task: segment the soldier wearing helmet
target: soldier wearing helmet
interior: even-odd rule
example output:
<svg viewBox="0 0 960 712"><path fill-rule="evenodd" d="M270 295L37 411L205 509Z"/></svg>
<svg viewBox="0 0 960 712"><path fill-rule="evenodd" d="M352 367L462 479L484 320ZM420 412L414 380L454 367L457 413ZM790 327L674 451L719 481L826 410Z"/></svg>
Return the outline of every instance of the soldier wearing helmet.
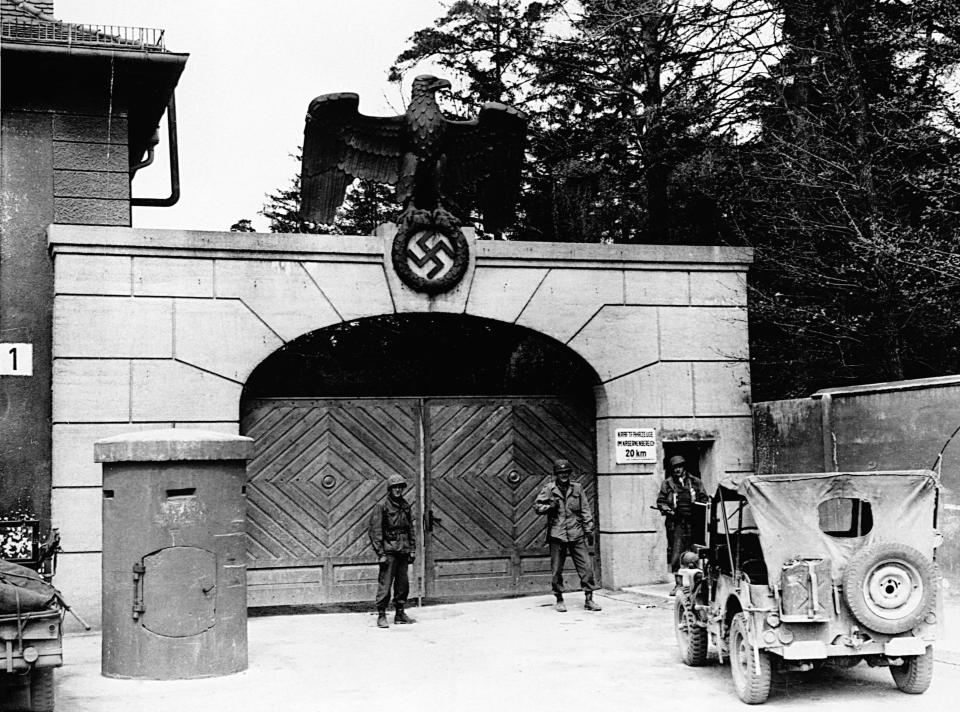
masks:
<svg viewBox="0 0 960 712"><path fill-rule="evenodd" d="M656 506L665 517L665 524L667 536L667 556L677 584L670 595L674 595L679 585L678 571L683 553L693 545L695 536L695 526L698 516L702 516L702 510L695 504L709 501L700 479L692 475L687 468L685 458L681 455L673 455L667 461L667 474L659 490Z"/></svg>
<svg viewBox="0 0 960 712"><path fill-rule="evenodd" d="M563 568L568 553L572 559L581 582L581 587L585 594L585 609L589 611L600 611L602 607L593 600L593 592L596 588L592 562L589 549L594 544L594 523L591 505L581 485L570 480L573 469L569 460L557 459L553 465L554 479L542 487L533 505L536 513L547 517L547 542L550 549L552 576L552 589L556 598L555 610L563 612L567 611L563 597Z"/></svg>
<svg viewBox="0 0 960 712"><path fill-rule="evenodd" d="M386 612L392 589L395 612L394 624L410 624L416 622L406 614L404 609L409 591L408 566L414 561L416 546L411 505L403 498L406 483L402 476L395 474L387 479L387 497L374 506L369 522L369 540L378 560L379 568L378 586L375 603L378 611L377 627L389 628Z"/></svg>

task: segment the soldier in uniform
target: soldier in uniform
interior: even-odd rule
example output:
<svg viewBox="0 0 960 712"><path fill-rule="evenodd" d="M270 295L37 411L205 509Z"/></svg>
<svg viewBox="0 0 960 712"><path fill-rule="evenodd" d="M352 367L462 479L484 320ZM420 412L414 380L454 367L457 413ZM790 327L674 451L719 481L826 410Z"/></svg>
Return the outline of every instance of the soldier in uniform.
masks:
<svg viewBox="0 0 960 712"><path fill-rule="evenodd" d="M709 501L700 479L690 474L686 467L685 458L681 455L674 455L668 459L668 472L660 488L656 503L657 508L665 518L668 557L676 585L670 595L674 595L680 584L677 574L683 553L694 543L695 527L700 510L695 504Z"/></svg>
<svg viewBox="0 0 960 712"><path fill-rule="evenodd" d="M547 515L547 542L550 549L552 576L552 589L556 597L555 610L562 612L567 611L563 597L563 569L567 554L572 558L585 595L585 609L589 611L600 611L602 607L593 600L593 591L597 588L589 548L594 542L594 523L591 505L581 485L570 480L573 465L565 459L557 459L553 466L554 479L541 489L533 505L537 515Z"/></svg>
<svg viewBox="0 0 960 712"><path fill-rule="evenodd" d="M409 591L408 567L415 559L415 533L410 505L403 497L406 484L402 476L395 474L387 479L387 497L375 505L369 520L369 540L378 558L379 568L378 588L375 602L378 613L377 626L381 628L389 628L386 612L392 588L395 611L394 624L411 624L416 622L405 613L404 608Z"/></svg>

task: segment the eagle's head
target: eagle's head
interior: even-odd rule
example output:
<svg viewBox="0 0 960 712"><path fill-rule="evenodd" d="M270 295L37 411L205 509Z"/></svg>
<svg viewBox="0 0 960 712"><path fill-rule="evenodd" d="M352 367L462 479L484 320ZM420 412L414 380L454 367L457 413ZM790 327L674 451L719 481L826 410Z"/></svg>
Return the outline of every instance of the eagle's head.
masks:
<svg viewBox="0 0 960 712"><path fill-rule="evenodd" d="M431 75L419 75L414 80L412 86L412 97L413 99L429 96L444 88L448 89L452 86L448 80L435 77Z"/></svg>

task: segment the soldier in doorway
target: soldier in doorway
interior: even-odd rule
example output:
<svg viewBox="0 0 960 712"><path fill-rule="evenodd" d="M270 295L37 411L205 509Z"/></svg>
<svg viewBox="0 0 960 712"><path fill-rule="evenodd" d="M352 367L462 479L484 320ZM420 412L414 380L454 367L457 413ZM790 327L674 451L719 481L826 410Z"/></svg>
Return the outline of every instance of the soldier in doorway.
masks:
<svg viewBox="0 0 960 712"><path fill-rule="evenodd" d="M555 610L562 612L567 611L563 597L563 568L568 554L572 558L585 595L585 609L589 611L600 611L602 607L593 600L593 592L596 588L592 562L589 549L594 544L594 523L591 505L581 485L570 480L573 468L570 462L564 459L557 459L553 465L554 480L541 489L533 505L537 515L547 515L547 542L550 549L552 576L552 589L556 597Z"/></svg>
<svg viewBox="0 0 960 712"><path fill-rule="evenodd" d="M656 503L657 509L664 515L667 538L667 555L676 584L670 595L675 594L681 583L677 574L683 553L689 549L694 542L697 519L702 513L695 503L706 503L708 498L700 479L694 476L687 470L685 458L681 455L674 455L669 458L667 465L668 472L660 488Z"/></svg>
<svg viewBox="0 0 960 712"><path fill-rule="evenodd" d="M406 614L404 609L409 591L408 567L415 560L415 535L411 506L403 497L406 483L401 475L393 474L387 480L387 497L374 506L369 522L369 536L371 545L378 557L379 569L378 588L375 601L378 613L377 626L381 628L389 628L386 612L392 588L395 611L394 624L411 624L416 621Z"/></svg>

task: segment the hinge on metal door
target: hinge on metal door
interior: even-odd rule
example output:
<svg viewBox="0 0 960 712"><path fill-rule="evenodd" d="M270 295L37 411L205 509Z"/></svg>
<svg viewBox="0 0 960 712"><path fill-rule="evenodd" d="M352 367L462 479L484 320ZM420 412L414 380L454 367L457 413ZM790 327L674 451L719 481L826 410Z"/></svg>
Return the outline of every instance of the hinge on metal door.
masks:
<svg viewBox="0 0 960 712"><path fill-rule="evenodd" d="M133 565L134 599L132 609L132 615L134 620L138 620L141 614L146 610L143 601L143 577L145 573L145 567L143 563L138 562Z"/></svg>

